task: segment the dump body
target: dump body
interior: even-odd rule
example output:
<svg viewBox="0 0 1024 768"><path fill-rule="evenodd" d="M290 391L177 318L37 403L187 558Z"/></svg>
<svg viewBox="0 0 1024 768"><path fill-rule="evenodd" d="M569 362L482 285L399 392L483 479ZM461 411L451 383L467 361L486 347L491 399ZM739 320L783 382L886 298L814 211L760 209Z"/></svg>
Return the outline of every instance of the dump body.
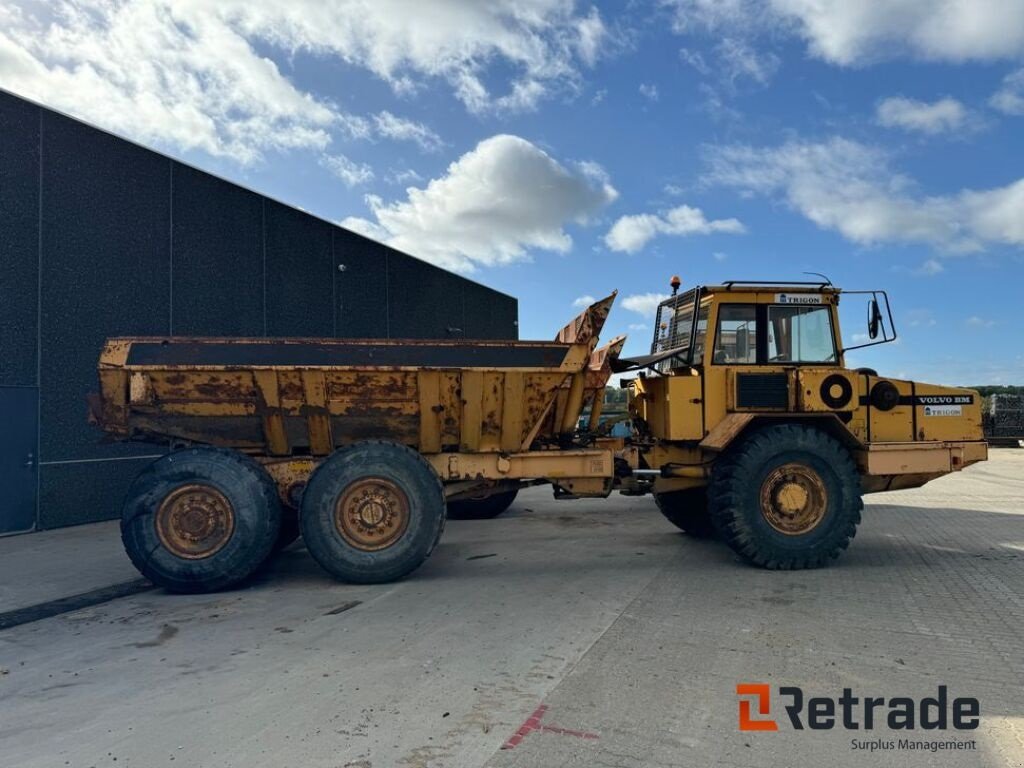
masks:
<svg viewBox="0 0 1024 768"><path fill-rule="evenodd" d="M107 432L122 439L204 444L237 449L268 460L295 457L322 458L345 446L364 440L382 440L407 446L426 456L484 454L487 467L504 466L498 459L565 442L561 435L571 435L585 404L599 398L610 373L608 351L621 349L621 339L595 353L598 336L615 294L590 307L559 332L556 341L382 340L118 337L107 341L99 362L100 396L91 400L92 419ZM463 478L468 472L455 461L437 459L445 480ZM476 461L464 460L461 465L486 478L494 473ZM599 472L611 478L611 456L602 450ZM549 463L555 476L569 476L574 470Z"/></svg>
<svg viewBox="0 0 1024 768"><path fill-rule="evenodd" d="M591 352L587 344L541 343L370 341L215 339L113 339L104 350L100 371L104 395L101 423L106 430L135 438L169 437L281 456L299 453L323 455L357 440L378 439L402 443L427 454L447 450L486 451L519 451L530 444L561 385L586 367Z"/></svg>

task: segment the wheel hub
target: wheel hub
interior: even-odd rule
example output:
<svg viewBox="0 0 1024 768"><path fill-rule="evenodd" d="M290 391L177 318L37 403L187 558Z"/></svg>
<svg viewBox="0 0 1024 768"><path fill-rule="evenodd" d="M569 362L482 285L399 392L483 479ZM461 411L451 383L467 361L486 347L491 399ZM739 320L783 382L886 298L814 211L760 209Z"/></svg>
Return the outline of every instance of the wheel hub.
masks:
<svg viewBox="0 0 1024 768"><path fill-rule="evenodd" d="M210 485L194 483L179 487L166 496L156 513L156 526L158 537L165 548L177 556L186 559L202 559L214 555L226 545L234 532L235 518L233 507L224 494Z"/></svg>
<svg viewBox="0 0 1024 768"><path fill-rule="evenodd" d="M767 522L775 529L787 535L802 535L814 529L826 515L828 498L826 488L820 476L812 468L801 464L791 463L779 467L770 472L762 484L760 496L761 511Z"/></svg>
<svg viewBox="0 0 1024 768"><path fill-rule="evenodd" d="M335 510L335 526L342 537L352 546L364 551L377 551L391 546L404 534L409 522L410 508L408 497L396 484L383 478L366 478L350 485L338 499Z"/></svg>

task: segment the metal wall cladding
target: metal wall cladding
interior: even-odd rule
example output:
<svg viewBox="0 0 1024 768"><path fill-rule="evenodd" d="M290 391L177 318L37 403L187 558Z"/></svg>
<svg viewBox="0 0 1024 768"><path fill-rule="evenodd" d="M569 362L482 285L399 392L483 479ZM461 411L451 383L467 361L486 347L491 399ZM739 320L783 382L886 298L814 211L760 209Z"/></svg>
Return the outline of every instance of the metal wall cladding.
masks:
<svg viewBox="0 0 1024 768"><path fill-rule="evenodd" d="M464 324L467 338L484 339L505 339L518 337L518 304L516 300L489 287L466 281L463 286L464 314ZM552 316L552 334L564 319Z"/></svg>
<svg viewBox="0 0 1024 768"><path fill-rule="evenodd" d="M169 196L170 160L64 117L44 110L42 116L40 279L40 498L38 527L47 528L116 516L119 505L115 490L125 484L111 478L131 478L145 462L127 457L154 452L153 446L100 444L100 433L86 423L85 395L97 388L95 364L106 337L118 334L167 334L170 324ZM108 463L56 464L98 459L117 459Z"/></svg>
<svg viewBox="0 0 1024 768"><path fill-rule="evenodd" d="M37 361L37 314L39 235L39 132L40 108L0 92L0 219L0 385L36 385Z"/></svg>
<svg viewBox="0 0 1024 768"><path fill-rule="evenodd" d="M192 168L174 162L171 184L172 238L172 275L173 333L179 335L259 336L265 334L264 281L263 199L254 193ZM168 208L165 189L164 210Z"/></svg>
<svg viewBox="0 0 1024 768"><path fill-rule="evenodd" d="M170 164L166 158L54 113L44 112L42 121L41 312L41 459L45 461L106 457L110 450L97 444L97 433L85 421L85 395L96 388L95 362L107 336L122 334L166 334L169 328L170 222L168 199Z"/></svg>
<svg viewBox="0 0 1024 768"><path fill-rule="evenodd" d="M333 239L333 276L335 311L335 335L342 337L363 338L385 338L389 337L388 316L388 258L391 251L387 247L368 239L341 229L335 229Z"/></svg>
<svg viewBox="0 0 1024 768"><path fill-rule="evenodd" d="M328 223L268 199L264 204L266 270L266 334L270 336L297 336L308 337L333 336L335 319L332 307L334 299L332 256L333 227Z"/></svg>
<svg viewBox="0 0 1024 768"><path fill-rule="evenodd" d="M152 459L142 458L137 460L131 459L45 466L41 467L38 529L48 529L114 519L120 517L125 496L131 483L140 470L149 464ZM148 454L155 454L161 452L153 446L148 446Z"/></svg>
<svg viewBox="0 0 1024 768"><path fill-rule="evenodd" d="M431 265L400 254L389 254L387 279L388 291L388 324L391 338L462 338L466 335L464 310L463 279ZM426 296L438 297L438 301L426 302L421 299Z"/></svg>
<svg viewBox="0 0 1024 768"><path fill-rule="evenodd" d="M0 385L40 386L40 528L116 517L130 479L162 446L101 443L102 434L86 423L85 394L97 389L96 364L104 339L117 335L284 336L335 336L355 338L516 338L516 300L441 270L359 235L0 90L0 361Z"/></svg>

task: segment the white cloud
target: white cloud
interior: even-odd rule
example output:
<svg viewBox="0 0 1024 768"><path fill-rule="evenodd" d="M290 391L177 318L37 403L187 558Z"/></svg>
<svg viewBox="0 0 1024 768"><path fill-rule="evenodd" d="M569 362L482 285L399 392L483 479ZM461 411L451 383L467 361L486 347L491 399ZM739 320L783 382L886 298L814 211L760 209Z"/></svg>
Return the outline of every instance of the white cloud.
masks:
<svg viewBox="0 0 1024 768"><path fill-rule="evenodd" d="M703 181L733 187L750 194L781 195L790 206L822 228L835 230L851 241L867 245L885 242L913 242L930 244L946 252L968 252L981 250L989 244L1024 245L1024 179L990 190L964 190L952 195L928 196L917 193L910 179L890 169L888 155L881 150L837 137L821 143L793 141L777 147L761 148L739 145L715 148L709 155L710 170Z"/></svg>
<svg viewBox="0 0 1024 768"><path fill-rule="evenodd" d="M640 94L650 101L655 102L659 101L659 92L657 86L654 84L644 84L639 85L639 90Z"/></svg>
<svg viewBox="0 0 1024 768"><path fill-rule="evenodd" d="M53 22L44 25L26 13L11 11L0 31L0 84L9 89L142 141L153 142L251 162L267 149L324 148L341 116L329 105L295 88L270 60L258 56L246 39L207 11L152 2L114 3L62 2L52 6Z"/></svg>
<svg viewBox="0 0 1024 768"><path fill-rule="evenodd" d="M888 2L855 2L851 0L664 0L675 9L675 28L681 32L703 29L720 34L742 32L749 34L793 34L805 40L812 55L834 64L847 66L867 64L879 60L906 56L926 60L951 61L1014 59L1024 53L1024 0L895 0Z"/></svg>
<svg viewBox="0 0 1024 768"><path fill-rule="evenodd" d="M296 86L282 69L295 54L302 53L367 69L402 94L435 82L445 84L474 112L533 108L542 97L579 88L581 66L593 63L608 48L609 36L596 9L581 15L569 0L499 0L483 3L472 0L374 0L255 2L248 0L56 0L46 5L24 0L6 5L0 14L0 86L142 141L229 157L243 163L255 162L267 151L302 149L323 150L335 135L367 138L373 133L432 144L437 140L428 130L381 112L375 119L355 115Z"/></svg>
<svg viewBox="0 0 1024 768"><path fill-rule="evenodd" d="M726 37L715 48L719 63L720 72L730 84L734 85L739 81L745 78L763 86L768 84L780 66L779 57L769 52L760 52L754 48L752 44L738 38Z"/></svg>
<svg viewBox="0 0 1024 768"><path fill-rule="evenodd" d="M596 298L591 295L585 295L576 298L572 303L572 306L578 308L583 308L588 307L596 302Z"/></svg>
<svg viewBox="0 0 1024 768"><path fill-rule="evenodd" d="M423 177L413 169L403 169L401 170L393 169L386 175L386 181L391 184L397 185L408 184L422 181Z"/></svg>
<svg viewBox="0 0 1024 768"><path fill-rule="evenodd" d="M741 222L734 218L714 220L708 220L700 209L685 205L681 205L659 214L643 214L622 216L614 224L605 237L605 241L609 248L616 251L634 253L643 248L648 242L659 234L672 235L709 234L719 232L736 234L745 232L745 228Z"/></svg>
<svg viewBox="0 0 1024 768"><path fill-rule="evenodd" d="M471 271L478 265L504 264L527 259L532 249L564 253L570 249L573 241L564 228L569 223L583 223L618 196L602 168L593 162L565 166L525 139L509 135L497 135L481 142L449 166L444 176L430 181L424 188L409 188L407 200L386 203L373 195L367 198L374 220L350 217L341 224L446 268Z"/></svg>
<svg viewBox="0 0 1024 768"><path fill-rule="evenodd" d="M924 261L914 272L918 274L928 276L932 276L942 272L946 269L939 260L932 258Z"/></svg>
<svg viewBox="0 0 1024 768"><path fill-rule="evenodd" d="M683 47L679 51L680 59L704 77L714 77L720 87L734 95L744 79L760 86L767 86L778 70L782 61L775 53L758 48L755 41L756 31L743 23L736 23L731 30L736 34L714 35L720 40L709 49L707 58L699 51ZM702 24L685 24L676 28L681 32L689 32L693 26L707 26ZM715 11L719 11L728 4L715 7Z"/></svg>
<svg viewBox="0 0 1024 768"><path fill-rule="evenodd" d="M642 315L652 317L655 315L658 305L669 297L667 294L655 293L645 293L632 295L622 298L621 305L626 309Z"/></svg>
<svg viewBox="0 0 1024 768"><path fill-rule="evenodd" d="M868 2L854 3L847 0L772 0L773 9L785 19L796 24L800 35L809 42L812 53L830 62L847 65L893 56L907 50L921 59L946 61L987 60L1018 57L1024 50L1024 0L901 0L897 3Z"/></svg>
<svg viewBox="0 0 1024 768"><path fill-rule="evenodd" d="M725 252L714 252L712 255L715 260L721 262L727 260L728 256Z"/></svg>
<svg viewBox="0 0 1024 768"><path fill-rule="evenodd" d="M882 126L933 135L956 131L968 125L970 114L963 104L955 99L946 97L932 103L924 102L900 96L886 98L877 104L876 111L876 119Z"/></svg>
<svg viewBox="0 0 1024 768"><path fill-rule="evenodd" d="M706 76L712 73L712 69L707 63L703 55L698 51L690 49L684 47L679 50L680 59L692 67L700 74Z"/></svg>
<svg viewBox="0 0 1024 768"><path fill-rule="evenodd" d="M972 316L966 319L965 323L969 328L976 329L990 328L995 325L995 321L977 316Z"/></svg>
<svg viewBox="0 0 1024 768"><path fill-rule="evenodd" d="M329 170L350 188L374 180L374 172L368 164L358 163L341 154L323 155L319 163Z"/></svg>
<svg viewBox="0 0 1024 768"><path fill-rule="evenodd" d="M908 324L912 327L934 327L937 323L933 311L926 309L910 309L905 314Z"/></svg>
<svg viewBox="0 0 1024 768"><path fill-rule="evenodd" d="M575 23L577 36L576 47L580 57L587 65L593 66L599 58L606 45L613 41L596 7L591 7L590 12L587 16L578 17Z"/></svg>
<svg viewBox="0 0 1024 768"><path fill-rule="evenodd" d="M642 323L634 323L628 325L628 329L632 331L645 331L650 329L646 324Z"/></svg>
<svg viewBox="0 0 1024 768"><path fill-rule="evenodd" d="M395 140L414 142L426 151L434 151L440 149L443 145L441 138L432 130L423 124L407 119L398 117L387 111L382 111L374 116L374 120L378 133L382 136Z"/></svg>
<svg viewBox="0 0 1024 768"><path fill-rule="evenodd" d="M1024 67L1007 75L1003 80L1000 88L989 100L990 106L1006 114L1016 116L1024 116Z"/></svg>

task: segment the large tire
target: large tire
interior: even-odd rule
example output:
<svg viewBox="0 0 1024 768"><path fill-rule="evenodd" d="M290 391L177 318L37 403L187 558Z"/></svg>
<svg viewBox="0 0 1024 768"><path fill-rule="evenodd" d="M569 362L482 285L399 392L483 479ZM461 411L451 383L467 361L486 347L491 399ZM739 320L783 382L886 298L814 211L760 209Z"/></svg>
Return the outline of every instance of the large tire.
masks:
<svg viewBox="0 0 1024 768"><path fill-rule="evenodd" d="M681 530L697 538L713 538L716 532L709 516L707 492L706 486L677 491L653 494L658 508L667 520Z"/></svg>
<svg viewBox="0 0 1024 768"><path fill-rule="evenodd" d="M397 580L411 573L427 559L440 537L445 521L445 502L442 484L430 464L416 452L404 446L387 442L368 441L351 445L334 453L315 470L303 494L300 527L307 548L316 561L335 578L352 583L379 583Z"/></svg>
<svg viewBox="0 0 1024 768"><path fill-rule="evenodd" d="M709 494L709 509L712 523L729 546L748 561L768 569L797 569L821 567L838 557L855 535L863 507L859 475L849 451L833 437L815 428L796 424L783 424L763 428L745 437L715 463Z"/></svg>
<svg viewBox="0 0 1024 768"><path fill-rule="evenodd" d="M498 516L507 510L517 497L518 489L493 494L480 499L470 498L447 502L447 518L459 520L490 519Z"/></svg>
<svg viewBox="0 0 1024 768"><path fill-rule="evenodd" d="M121 525L122 540L129 557L141 573L157 585L176 592L190 593L216 591L235 585L250 576L271 554L280 528L280 505L274 482L258 463L238 452L210 447L197 447L166 455L154 462L133 481L124 504Z"/></svg>

